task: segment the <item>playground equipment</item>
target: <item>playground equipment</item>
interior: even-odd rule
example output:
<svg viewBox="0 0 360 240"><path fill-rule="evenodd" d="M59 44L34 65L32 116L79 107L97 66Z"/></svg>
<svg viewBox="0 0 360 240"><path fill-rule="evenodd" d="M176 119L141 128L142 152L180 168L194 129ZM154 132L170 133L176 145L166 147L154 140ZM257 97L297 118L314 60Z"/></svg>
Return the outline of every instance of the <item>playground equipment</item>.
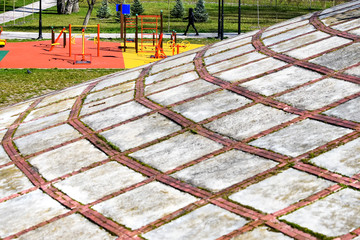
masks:
<svg viewBox="0 0 360 240"><path fill-rule="evenodd" d="M173 30L172 33L171 38L168 42L167 40L167 47L171 49L172 49L172 55L175 55L175 48L176 50L176 54L179 54L180 52L180 48L186 49L186 48L190 46L190 42L186 40L182 41L181 43L177 43L176 31Z"/></svg>
<svg viewBox="0 0 360 240"><path fill-rule="evenodd" d="M62 35L64 34L63 41L63 46L65 49L66 45L66 30L64 26L60 32L59 36L58 36L55 41L55 32L52 26L51 28L51 37L52 35L51 43L51 47L49 51L52 51L53 50L55 46L60 45L60 43L58 42Z"/></svg>
<svg viewBox="0 0 360 240"><path fill-rule="evenodd" d="M69 57L71 57L72 51L71 53L72 49L71 45L74 44L75 44L75 38L76 34L72 39L71 33L72 35L72 28L74 28L78 27L82 28L82 33L78 35L82 35L83 51L83 52L81 55L85 56L90 54L85 54L84 50L85 44L85 29L87 28L96 27L97 29L97 35L94 40L94 42L97 46L97 55L99 58L100 54L100 24L94 25L73 25L69 24L69 37L70 41L69 48Z"/></svg>
<svg viewBox="0 0 360 240"><path fill-rule="evenodd" d="M157 46L155 48L155 55L153 55L149 58L157 58L155 59L161 58L165 58L167 57L161 45L162 45L163 33L161 33L160 36Z"/></svg>
<svg viewBox="0 0 360 240"><path fill-rule="evenodd" d="M147 52L154 53L155 51L155 56L158 55L160 56L161 50L163 46L162 37L160 38L161 34L163 34L163 15L161 10L160 15L136 15L136 17L130 17L128 18L124 16L122 17L123 23L121 30L121 34L123 37L124 42L122 47L119 48L123 48L125 53L128 47L127 43L131 42L135 42L135 52L138 53L139 51L143 53ZM128 29L135 29L135 35L134 40L128 40L127 35ZM139 39L139 24L140 26L140 42ZM156 48L158 49L158 53L156 52Z"/></svg>
<svg viewBox="0 0 360 240"><path fill-rule="evenodd" d="M90 54L86 54L85 51L85 30L83 27L81 34L77 34L77 35L73 36L74 41L75 41L75 37L78 35L81 35L82 37L82 53L80 54L74 54L74 64L90 64L92 60L92 55ZM81 60L77 60L77 56L80 56L81 58ZM86 56L89 56L90 58L90 60L88 60L87 61ZM71 42L70 45L73 44L73 40L71 38Z"/></svg>
<svg viewBox="0 0 360 240"><path fill-rule="evenodd" d="M0 26L0 48L1 48L5 47L6 43L6 39L1 39L1 34L3 30L3 28L4 27Z"/></svg>

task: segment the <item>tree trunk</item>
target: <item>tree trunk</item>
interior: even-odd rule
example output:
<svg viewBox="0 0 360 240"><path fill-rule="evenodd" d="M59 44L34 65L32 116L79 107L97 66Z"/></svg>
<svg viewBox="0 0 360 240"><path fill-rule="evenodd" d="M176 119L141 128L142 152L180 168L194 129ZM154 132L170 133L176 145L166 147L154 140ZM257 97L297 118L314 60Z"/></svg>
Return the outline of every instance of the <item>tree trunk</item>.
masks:
<svg viewBox="0 0 360 240"><path fill-rule="evenodd" d="M88 2L88 10L83 22L84 27L85 26L88 25L89 20L93 9L95 4L95 1L97 0L90 0L86 1Z"/></svg>
<svg viewBox="0 0 360 240"><path fill-rule="evenodd" d="M68 0L66 5L65 14L71 14L72 12L75 0Z"/></svg>
<svg viewBox="0 0 360 240"><path fill-rule="evenodd" d="M75 0L73 5L72 12L77 13L79 12L79 0Z"/></svg>
<svg viewBox="0 0 360 240"><path fill-rule="evenodd" d="M57 0L57 13L60 14L64 14L65 12L65 0Z"/></svg>

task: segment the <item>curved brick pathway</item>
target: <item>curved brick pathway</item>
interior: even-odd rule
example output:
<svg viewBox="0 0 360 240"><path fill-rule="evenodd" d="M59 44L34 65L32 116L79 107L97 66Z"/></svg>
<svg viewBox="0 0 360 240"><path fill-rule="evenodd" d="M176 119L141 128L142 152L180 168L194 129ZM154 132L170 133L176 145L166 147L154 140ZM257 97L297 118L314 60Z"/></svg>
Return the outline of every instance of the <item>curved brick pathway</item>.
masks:
<svg viewBox="0 0 360 240"><path fill-rule="evenodd" d="M360 116L357 110L360 105L360 70L359 59L360 22L356 14L360 8L360 1L354 1L317 13L301 17L264 29L245 34L150 65L118 73L0 110L0 239L42 239L45 235L51 239L242 239L314 239L328 237L339 239L360 239L360 182L360 165L358 157L360 150Z"/></svg>

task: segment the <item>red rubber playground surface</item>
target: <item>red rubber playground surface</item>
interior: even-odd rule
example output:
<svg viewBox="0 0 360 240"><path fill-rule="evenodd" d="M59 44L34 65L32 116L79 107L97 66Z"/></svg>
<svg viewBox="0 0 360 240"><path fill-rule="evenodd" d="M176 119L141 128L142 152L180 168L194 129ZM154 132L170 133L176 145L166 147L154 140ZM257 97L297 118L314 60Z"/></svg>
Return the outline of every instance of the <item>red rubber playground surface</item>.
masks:
<svg viewBox="0 0 360 240"><path fill-rule="evenodd" d="M4 56L0 61L0 68L125 68L124 60L122 52L118 47L120 43L108 42L100 42L100 57L97 57L97 45L95 45L93 41L87 40L85 42L85 54L91 54L91 64L74 64L74 54L82 54L82 48L81 39L76 39L76 44L72 44L72 56L69 58L69 53L68 42L66 48L63 48L62 44L57 46L50 52L51 43L50 40L33 42L8 42L5 47L0 49L0 55ZM86 55L86 61L90 60L90 56ZM81 60L81 56L77 56L77 60Z"/></svg>

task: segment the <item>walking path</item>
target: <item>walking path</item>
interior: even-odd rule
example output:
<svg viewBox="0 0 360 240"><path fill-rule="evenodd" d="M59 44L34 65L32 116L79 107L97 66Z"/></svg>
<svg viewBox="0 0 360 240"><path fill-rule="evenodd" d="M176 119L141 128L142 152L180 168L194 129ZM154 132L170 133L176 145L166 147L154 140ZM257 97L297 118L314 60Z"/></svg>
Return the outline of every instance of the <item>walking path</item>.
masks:
<svg viewBox="0 0 360 240"><path fill-rule="evenodd" d="M40 7L40 3L39 1L19 8L17 8L13 11L8 11L4 13L0 14L0 25L7 22L17 20L15 19L20 19L27 16L31 15L31 14L39 12ZM56 0L42 0L42 9L52 8L50 7L56 6L57 3Z"/></svg>
<svg viewBox="0 0 360 240"><path fill-rule="evenodd" d="M144 239L153 240L198 239L242 240L263 239L290 240L319 239L360 240L360 160L360 21L356 15L360 9L360 0L356 0L316 13L293 19L259 31L255 31L137 68L103 77L0 110L0 217L0 238L7 239L89 239Z"/></svg>

